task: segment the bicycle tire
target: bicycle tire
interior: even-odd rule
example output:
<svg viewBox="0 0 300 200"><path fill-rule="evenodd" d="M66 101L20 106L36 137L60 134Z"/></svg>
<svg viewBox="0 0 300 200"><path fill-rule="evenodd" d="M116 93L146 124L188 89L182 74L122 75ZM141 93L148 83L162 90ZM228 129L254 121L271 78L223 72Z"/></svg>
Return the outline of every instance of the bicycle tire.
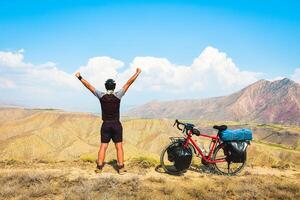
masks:
<svg viewBox="0 0 300 200"><path fill-rule="evenodd" d="M246 165L247 157L247 151L246 153L246 157L244 162L242 162L240 167L239 167L235 170L231 172L225 172L219 169L219 166L218 168L217 163L212 164L212 165L214 168L215 172L216 172L221 175L224 175L233 176L241 172L245 166ZM223 150L223 144L219 144L214 151L212 158L212 160L215 160L218 152L219 150ZM226 163L228 163L227 161Z"/></svg>

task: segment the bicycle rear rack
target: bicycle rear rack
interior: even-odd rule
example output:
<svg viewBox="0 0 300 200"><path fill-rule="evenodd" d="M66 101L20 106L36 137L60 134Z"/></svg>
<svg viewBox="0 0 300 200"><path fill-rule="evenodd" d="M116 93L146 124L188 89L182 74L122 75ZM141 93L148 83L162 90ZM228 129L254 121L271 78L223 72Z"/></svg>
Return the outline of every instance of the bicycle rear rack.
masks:
<svg viewBox="0 0 300 200"><path fill-rule="evenodd" d="M183 137L169 137L169 139L173 142L184 141L187 139Z"/></svg>

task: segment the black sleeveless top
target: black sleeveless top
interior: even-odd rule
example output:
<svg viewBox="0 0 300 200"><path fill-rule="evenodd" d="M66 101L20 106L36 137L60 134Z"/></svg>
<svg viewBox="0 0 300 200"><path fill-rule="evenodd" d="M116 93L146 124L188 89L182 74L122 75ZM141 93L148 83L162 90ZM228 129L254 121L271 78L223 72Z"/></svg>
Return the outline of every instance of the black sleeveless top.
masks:
<svg viewBox="0 0 300 200"><path fill-rule="evenodd" d="M121 99L125 93L125 91L123 88L119 90L120 91L110 93L106 93L95 90L94 96L95 95L99 100L101 105L102 115L102 120L105 121L119 121L120 117L120 105Z"/></svg>
<svg viewBox="0 0 300 200"><path fill-rule="evenodd" d="M102 112L102 120L105 121L119 121L120 115L120 102L122 101L113 94L104 94L100 99L101 106Z"/></svg>

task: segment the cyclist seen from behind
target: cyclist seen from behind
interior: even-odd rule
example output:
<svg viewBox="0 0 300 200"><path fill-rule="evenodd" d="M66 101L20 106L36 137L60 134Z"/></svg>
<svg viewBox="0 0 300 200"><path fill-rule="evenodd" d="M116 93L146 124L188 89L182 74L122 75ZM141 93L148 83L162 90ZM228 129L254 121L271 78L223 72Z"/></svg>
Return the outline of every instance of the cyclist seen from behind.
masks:
<svg viewBox="0 0 300 200"><path fill-rule="evenodd" d="M103 122L101 128L101 144L98 152L98 156L96 172L100 173L103 169L106 151L111 138L115 145L117 153L117 168L119 174L124 174L126 171L124 167L124 156L122 143L123 139L123 130L122 125L120 121L120 105L121 99L124 95L132 83L134 82L141 72L141 68L137 68L135 73L126 83L121 89L115 92L116 82L112 79L108 79L105 83L106 92L102 92L96 89L86 80L85 80L78 71L75 75L87 89L88 89L99 99L101 106L102 114L102 118Z"/></svg>

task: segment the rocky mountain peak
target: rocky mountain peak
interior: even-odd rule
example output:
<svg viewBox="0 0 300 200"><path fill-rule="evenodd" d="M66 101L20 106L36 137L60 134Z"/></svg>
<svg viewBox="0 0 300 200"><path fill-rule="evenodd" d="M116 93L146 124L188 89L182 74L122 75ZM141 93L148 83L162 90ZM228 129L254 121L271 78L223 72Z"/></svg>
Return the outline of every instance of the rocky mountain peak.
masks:
<svg viewBox="0 0 300 200"><path fill-rule="evenodd" d="M133 117L164 118L174 118L199 119L225 121L254 121L264 123L300 124L300 84L297 83L287 78L283 78L283 79L272 81L262 79L235 93L230 95L216 98L201 99L192 101L184 100L171 101L167 104L162 102L155 102L155 104L150 105L148 104L136 107L130 110L127 114Z"/></svg>

